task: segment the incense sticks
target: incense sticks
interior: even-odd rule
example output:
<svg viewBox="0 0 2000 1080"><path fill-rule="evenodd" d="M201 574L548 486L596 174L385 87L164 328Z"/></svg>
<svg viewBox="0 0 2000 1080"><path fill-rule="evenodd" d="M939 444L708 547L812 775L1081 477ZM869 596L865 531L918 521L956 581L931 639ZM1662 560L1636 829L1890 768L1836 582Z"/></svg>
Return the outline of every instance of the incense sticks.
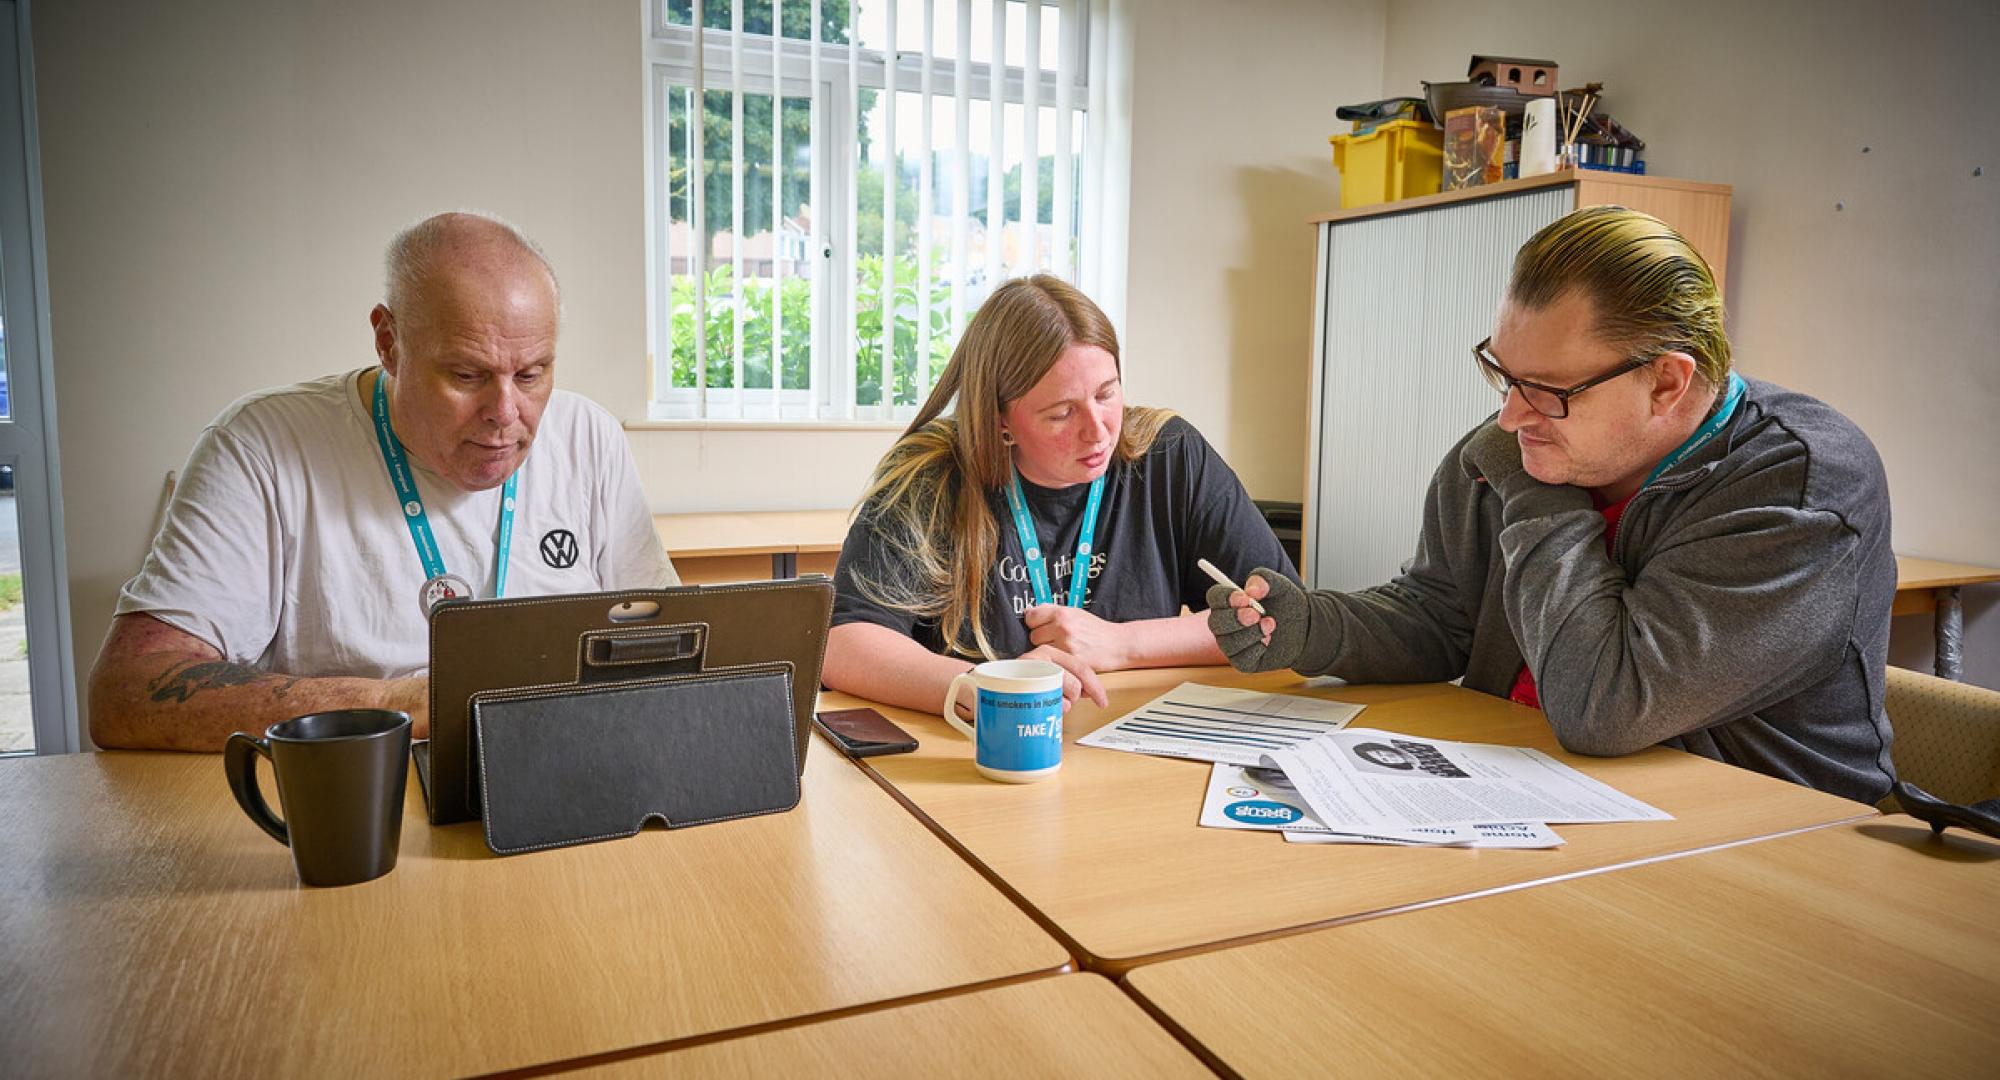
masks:
<svg viewBox="0 0 2000 1080"><path fill-rule="evenodd" d="M1558 91L1559 113L1566 119L1563 146L1574 164L1575 158L1574 147L1593 108L1601 93L1603 85L1600 81L1586 84L1578 97L1572 99L1578 106L1573 116L1564 111L1561 105L1563 95Z"/></svg>

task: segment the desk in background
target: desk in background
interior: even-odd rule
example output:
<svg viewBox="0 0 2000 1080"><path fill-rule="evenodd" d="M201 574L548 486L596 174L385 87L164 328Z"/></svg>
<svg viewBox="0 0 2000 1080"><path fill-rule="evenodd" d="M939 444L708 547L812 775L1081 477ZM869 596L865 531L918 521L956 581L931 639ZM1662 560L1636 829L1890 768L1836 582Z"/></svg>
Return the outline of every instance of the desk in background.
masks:
<svg viewBox="0 0 2000 1080"><path fill-rule="evenodd" d="M2000 569L1897 556L1898 584L1892 615L1934 613L1935 655L1935 674L1956 681L1962 673L1962 611L1958 589L1964 585L2000 582Z"/></svg>
<svg viewBox="0 0 2000 1080"><path fill-rule="evenodd" d="M1114 974L1142 963L1298 930L1817 825L1875 815L1872 807L1659 746L1621 758L1584 758L1560 750L1541 712L1446 684L1346 687L1315 692L1370 706L1354 723L1440 738L1532 747L1676 816L1676 821L1560 826L1567 845L1548 851L1294 845L1273 834L1198 827L1209 765L1077 746L1074 740L1183 681L1299 692L1302 680L1288 672L1245 677L1224 667L1114 673L1104 677L1111 708L1081 702L1067 715L1064 768L1054 779L1022 787L984 781L972 769L970 742L935 715L877 706L922 742L916 753L865 759L865 765L906 804L1057 931L1091 969ZM822 709L868 704L844 694L825 693Z"/></svg>
<svg viewBox="0 0 2000 1080"><path fill-rule="evenodd" d="M2000 939L1992 925L2000 894L2000 843L1955 832L1935 839L1921 823L1899 816L1826 828L1137 969L1126 984L1235 1074L1250 1078L1335 1075L1814 1076L1990 1076L2000 1053Z"/></svg>
<svg viewBox="0 0 2000 1080"><path fill-rule="evenodd" d="M792 812L501 859L485 850L478 823L430 827L412 780L397 868L376 881L327 890L299 886L287 851L249 822L229 795L219 755L108 753L0 762L0 1070L19 1075L461 1075L536 1065L776 1024L1066 968L1066 952L846 761L822 745L808 755L802 804Z"/></svg>
<svg viewBox="0 0 2000 1080"><path fill-rule="evenodd" d="M837 556L848 531L848 510L800 511L654 514L654 526L684 583L701 584L729 581L793 578L803 573L823 573L831 576Z"/></svg>

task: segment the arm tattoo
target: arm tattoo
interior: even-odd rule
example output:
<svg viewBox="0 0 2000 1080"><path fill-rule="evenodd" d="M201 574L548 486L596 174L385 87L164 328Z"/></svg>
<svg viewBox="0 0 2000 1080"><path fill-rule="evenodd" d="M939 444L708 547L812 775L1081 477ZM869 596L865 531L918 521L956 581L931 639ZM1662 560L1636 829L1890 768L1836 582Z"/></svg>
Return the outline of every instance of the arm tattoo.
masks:
<svg viewBox="0 0 2000 1080"><path fill-rule="evenodd" d="M152 701L182 703L200 691L248 685L259 682L283 680L272 689L273 697L284 697L299 680L275 675L247 665L218 661L200 661L177 667L171 666L148 683Z"/></svg>

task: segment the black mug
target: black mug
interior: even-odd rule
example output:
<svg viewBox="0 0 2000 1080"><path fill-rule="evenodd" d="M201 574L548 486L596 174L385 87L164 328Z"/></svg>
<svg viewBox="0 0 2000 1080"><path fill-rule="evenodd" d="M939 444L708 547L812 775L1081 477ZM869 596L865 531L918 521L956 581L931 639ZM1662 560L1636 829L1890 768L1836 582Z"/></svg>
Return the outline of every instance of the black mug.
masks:
<svg viewBox="0 0 2000 1080"><path fill-rule="evenodd" d="M382 876L394 867L398 853L411 738L411 718L404 712L377 709L343 709L297 717L268 727L262 739L240 732L230 735L223 759L231 789L247 815L275 839L291 848L300 879L308 885L333 886L363 882ZM274 817L257 783L255 763L259 753L272 762L285 819Z"/></svg>

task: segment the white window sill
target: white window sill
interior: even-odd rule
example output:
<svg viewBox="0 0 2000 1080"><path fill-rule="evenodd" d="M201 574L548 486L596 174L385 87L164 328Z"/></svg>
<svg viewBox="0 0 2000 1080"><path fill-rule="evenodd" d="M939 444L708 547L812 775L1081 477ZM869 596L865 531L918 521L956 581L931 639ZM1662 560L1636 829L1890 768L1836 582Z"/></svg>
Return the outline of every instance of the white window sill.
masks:
<svg viewBox="0 0 2000 1080"><path fill-rule="evenodd" d="M787 432L826 431L866 432L901 431L908 426L906 421L829 420L713 419L625 420L622 425L626 431L783 431Z"/></svg>

